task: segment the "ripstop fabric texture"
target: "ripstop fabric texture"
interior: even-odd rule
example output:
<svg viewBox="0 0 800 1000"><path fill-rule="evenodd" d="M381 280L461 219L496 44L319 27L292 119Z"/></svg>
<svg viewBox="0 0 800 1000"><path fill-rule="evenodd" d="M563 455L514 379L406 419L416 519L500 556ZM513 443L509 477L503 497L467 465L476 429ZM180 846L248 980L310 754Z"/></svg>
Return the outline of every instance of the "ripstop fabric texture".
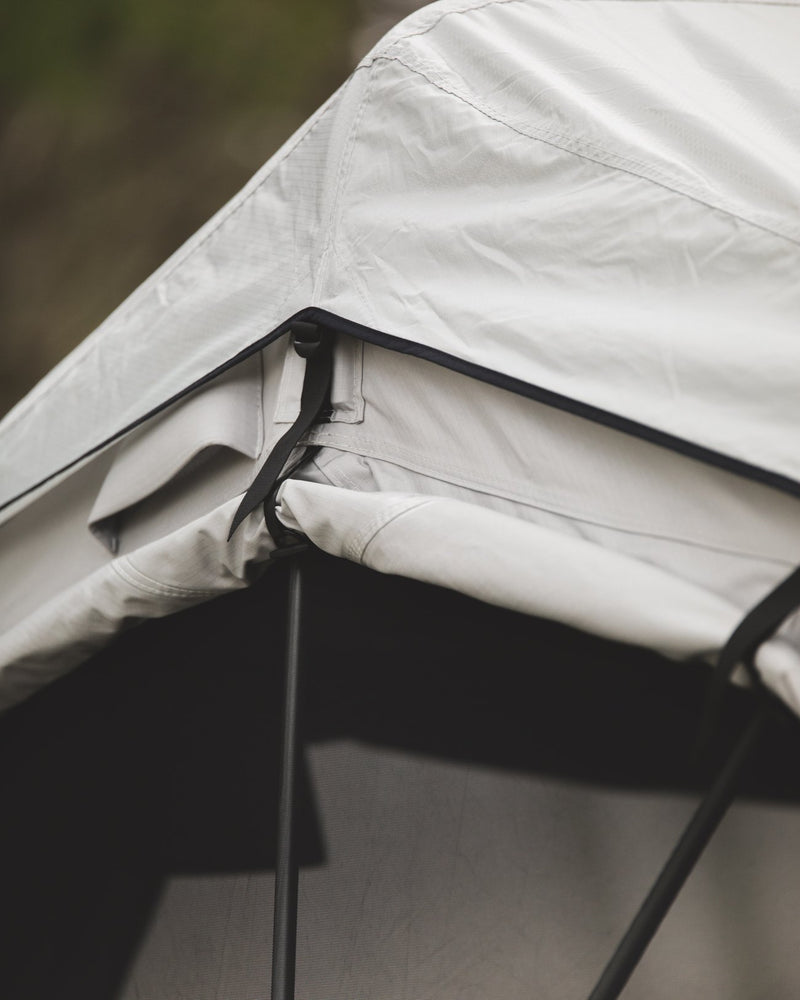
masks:
<svg viewBox="0 0 800 1000"><path fill-rule="evenodd" d="M0 598L0 705L12 704L82 659L122 628L246 585L268 567L271 544L256 510L225 550L232 509L298 412L306 366L284 337L295 317L326 324L335 334L331 419L312 428L305 441L322 449L281 493L285 518L340 555L674 655L713 658L735 623L800 561L797 352L800 174L798 4L652 0L442 0L404 21L366 56L348 80L235 197L0 422L0 572L10 584ZM798 711L798 623L790 620L758 660L767 682ZM362 547L352 543L399 498L403 514ZM498 561L486 578L487 538ZM534 586L536 567L547 567L548 585Z"/></svg>

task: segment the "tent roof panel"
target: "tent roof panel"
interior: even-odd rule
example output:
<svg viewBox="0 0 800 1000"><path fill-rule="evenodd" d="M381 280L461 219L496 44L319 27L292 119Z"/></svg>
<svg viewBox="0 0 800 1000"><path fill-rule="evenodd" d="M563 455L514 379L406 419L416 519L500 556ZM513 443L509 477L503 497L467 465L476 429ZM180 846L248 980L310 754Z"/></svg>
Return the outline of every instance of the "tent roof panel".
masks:
<svg viewBox="0 0 800 1000"><path fill-rule="evenodd" d="M369 55L344 87L256 176L250 184L23 401L2 423L2 498L5 503L129 427L279 328L293 313L309 305L662 431L796 482L800 471L794 440L799 405L794 385L800 185L800 129L796 102L800 70L791 41L800 23L798 5L606 0L486 0L436 4L402 23Z"/></svg>

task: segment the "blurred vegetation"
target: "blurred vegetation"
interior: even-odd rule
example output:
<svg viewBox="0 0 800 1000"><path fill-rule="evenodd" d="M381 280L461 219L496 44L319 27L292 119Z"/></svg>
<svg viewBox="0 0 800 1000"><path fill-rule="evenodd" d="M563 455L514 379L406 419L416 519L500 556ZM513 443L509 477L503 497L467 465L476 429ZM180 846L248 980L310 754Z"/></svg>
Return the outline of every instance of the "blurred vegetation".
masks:
<svg viewBox="0 0 800 1000"><path fill-rule="evenodd" d="M0 16L0 415L4 412L222 204L345 78L359 53L354 48L369 4L354 0L35 0L3 6Z"/></svg>
<svg viewBox="0 0 800 1000"><path fill-rule="evenodd" d="M296 0L281 3L262 0L162 0L71 0L37 0L8 7L0 22L0 83L10 97L25 97L34 93L46 95L62 106L109 105L125 97L130 79L150 64L168 65L187 82L206 92L206 97L220 107L233 100L254 106L293 105L307 97L321 68L339 70L357 14L349 0L323 3L318 0Z"/></svg>

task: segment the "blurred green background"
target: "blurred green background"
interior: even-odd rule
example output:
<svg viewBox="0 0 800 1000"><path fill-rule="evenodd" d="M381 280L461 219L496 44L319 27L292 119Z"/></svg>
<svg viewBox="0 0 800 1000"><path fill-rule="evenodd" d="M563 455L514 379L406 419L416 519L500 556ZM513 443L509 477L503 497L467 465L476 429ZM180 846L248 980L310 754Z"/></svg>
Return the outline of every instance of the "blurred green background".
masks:
<svg viewBox="0 0 800 1000"><path fill-rule="evenodd" d="M388 28L422 4L421 0L70 0L33 0L4 5L0 12L0 411L1 416L247 180L311 112L344 80L357 61Z"/></svg>

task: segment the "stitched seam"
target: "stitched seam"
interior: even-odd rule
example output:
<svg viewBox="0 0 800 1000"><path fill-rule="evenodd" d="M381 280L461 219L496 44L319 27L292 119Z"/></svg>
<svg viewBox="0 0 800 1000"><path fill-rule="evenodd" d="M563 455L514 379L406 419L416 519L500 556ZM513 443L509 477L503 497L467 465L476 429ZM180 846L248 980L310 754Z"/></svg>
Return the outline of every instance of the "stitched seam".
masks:
<svg viewBox="0 0 800 1000"><path fill-rule="evenodd" d="M683 544L695 548L743 558L763 560L783 565L791 562L779 557L720 543L711 543L695 537L631 526L616 521L610 516L602 520L590 516L585 512L571 508L560 500L544 492L533 496L520 490L514 480L488 479L477 481L458 468L449 468L444 464L428 464L417 456L394 454L394 449L377 440L361 438L351 441L338 440L334 434L316 431L310 440L349 454L373 458L406 468L445 483L503 499L601 528L626 534ZM358 483L333 469L329 475L326 471L330 463L318 468L336 486L345 481L360 489ZM442 472L450 472L456 479L446 479Z"/></svg>
<svg viewBox="0 0 800 1000"><path fill-rule="evenodd" d="M363 284L363 280L359 281L352 281L350 289L355 292L364 310L365 317L369 317L370 321L368 325L375 326L379 326L380 324L371 299L367 299L364 293ZM334 244L331 251L339 263L343 274L347 274L351 273L349 269L350 262L346 260L338 245Z"/></svg>
<svg viewBox="0 0 800 1000"><path fill-rule="evenodd" d="M338 165L327 229L327 236L321 256L316 279L312 292L312 302L316 304L318 288L324 287L327 267L334 241L334 236L338 226L338 216L342 190L351 167L357 132L368 101L371 95L374 78L370 64L367 68L369 72L365 91L354 116L342 155Z"/></svg>
<svg viewBox="0 0 800 1000"><path fill-rule="evenodd" d="M265 367L264 350L257 352L259 374L257 408L258 430L258 438L256 448L256 459L262 453L265 441L266 431L266 419L264 409L264 389Z"/></svg>
<svg viewBox="0 0 800 1000"><path fill-rule="evenodd" d="M394 48L401 45L409 39L422 36L436 29L442 21L451 16L466 15L494 6L499 6L517 2L527 3L529 0L488 0L484 3L469 4L463 7L444 11L433 21L417 31L409 31L393 39L386 47L375 52L369 62L364 61L359 65L367 66L384 57ZM732 4L759 6L775 6L798 7L800 3L789 0L671 0L671 2L680 2L689 4L714 3L721 5ZM600 3L618 2L629 3L640 3L644 0L594 0ZM563 3L587 3L593 0L559 0ZM664 0L648 0L648 2L662 3Z"/></svg>
<svg viewBox="0 0 800 1000"><path fill-rule="evenodd" d="M369 540L385 521L387 518L391 518L398 511L405 508L409 501L408 497L404 497L387 508L382 508L367 521L365 525L352 536L347 542L344 550L347 557L355 561L360 561L361 555Z"/></svg>
<svg viewBox="0 0 800 1000"><path fill-rule="evenodd" d="M347 337L347 343L343 344L337 339L337 344L341 347L340 356L341 362L346 368L345 376L348 383L345 400L337 404L331 417L331 422L353 424L363 422L364 399L361 391L363 379L363 342L354 338Z"/></svg>
<svg viewBox="0 0 800 1000"><path fill-rule="evenodd" d="M326 471L331 462L329 462L323 467L315 457L311 463L324 478L329 485L341 488L343 486L357 492L364 492L359 483L358 480L346 473L338 472L334 477Z"/></svg>
<svg viewBox="0 0 800 1000"><path fill-rule="evenodd" d="M381 512L370 520L367 524L347 545L345 551L349 558L358 562L363 561L367 549L378 534L388 525L404 514L436 502L436 498L426 498L410 500L407 497L391 505L388 509L384 508Z"/></svg>
<svg viewBox="0 0 800 1000"><path fill-rule="evenodd" d="M408 39L422 36L435 29L445 18L455 15L467 15L473 12L482 10L492 6L498 6L518 2L525 3L529 0L488 0L484 3L467 5L461 8L444 11L436 20L417 31L410 31L391 41L387 47L376 52L369 64L383 57L395 47L400 45ZM755 7L764 6L775 6L798 7L800 3L787 0L671 0L671 2L680 2L689 4L714 3L721 5L730 4L751 5ZM600 3L618 2L637 3L644 0L594 0ZM587 3L593 0L559 0L563 3ZM648 2L662 3L664 0L648 0Z"/></svg>
<svg viewBox="0 0 800 1000"><path fill-rule="evenodd" d="M473 99L445 84L431 75L430 66L424 71L417 65L398 56L381 55L380 59L397 62L409 71L418 75L442 92L465 104L485 117L525 138L546 143L567 153L610 169L625 173L648 183L662 187L677 196L691 200L711 210L718 211L746 225L756 228L800 247L800 235L795 236L779 231L756 217L750 218L741 215L723 203L715 204L699 193L695 193L690 188L678 187L675 178L663 173L660 168L611 152L590 142L545 129L525 129L519 124L504 120L491 110L477 103ZM592 2L592 0L571 0L571 2Z"/></svg>
<svg viewBox="0 0 800 1000"><path fill-rule="evenodd" d="M364 342L360 340L356 340L354 345L355 349L355 360L352 371L353 375L352 393L353 397L353 402L354 422L361 422L364 418L365 401L363 395Z"/></svg>
<svg viewBox="0 0 800 1000"><path fill-rule="evenodd" d="M122 579L129 584L146 593L162 596L191 597L196 596L213 596L219 593L219 589L208 589L183 587L158 581L150 577L134 566L129 557L122 557L109 564Z"/></svg>
<svg viewBox="0 0 800 1000"><path fill-rule="evenodd" d="M409 31L394 38L383 48L377 50L368 61L364 60L359 66L370 66L380 58L395 58L389 53L410 39L420 37L436 29L443 20L451 16L466 15L494 6L499 6L518 2L525 3L529 0L488 0L484 3L469 4L463 7L444 11L433 21L417 31ZM671 0L671 2L692 3L715 3L720 5L733 4L759 6L775 6L798 7L800 3L787 0ZM595 0L600 3L619 2L627 3L642 2L644 0ZM593 0L561 0L562 3L587 3ZM647 2L663 3L663 0L647 0Z"/></svg>
<svg viewBox="0 0 800 1000"><path fill-rule="evenodd" d="M499 6L514 3L524 3L528 0L487 0L483 3L469 4L460 8L443 11L434 21L417 31L409 31L392 40L385 50L378 51L373 57L369 64L383 57L395 47L411 38L420 37L434 30L445 19L451 16L468 14L494 6Z"/></svg>
<svg viewBox="0 0 800 1000"><path fill-rule="evenodd" d="M416 471L433 474L434 478L441 479L444 472L463 480L464 485L473 486L483 492L489 492L489 487L495 487L506 490L523 499L526 495L521 486L528 485L526 480L496 478L476 480L468 468L443 461L427 462L416 449L408 448L398 444L388 444L383 440L356 433L347 433L347 437L341 437L337 432L329 430L322 426L311 431L303 441L315 444L327 444L340 450L386 460L401 464L405 461Z"/></svg>

